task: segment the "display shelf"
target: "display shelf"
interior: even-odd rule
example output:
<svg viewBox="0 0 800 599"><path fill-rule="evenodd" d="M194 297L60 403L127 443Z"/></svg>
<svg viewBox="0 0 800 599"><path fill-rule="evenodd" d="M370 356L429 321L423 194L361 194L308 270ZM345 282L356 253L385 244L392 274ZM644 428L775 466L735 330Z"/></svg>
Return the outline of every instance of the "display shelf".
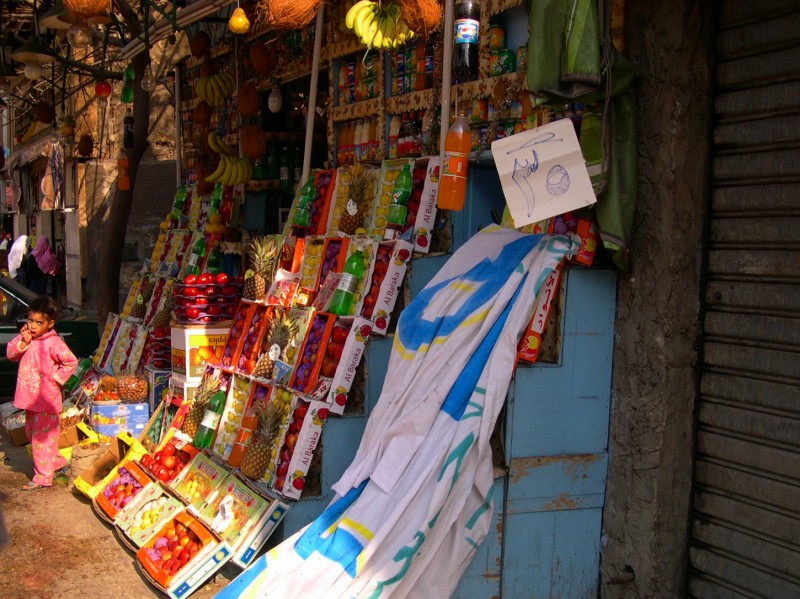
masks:
<svg viewBox="0 0 800 599"><path fill-rule="evenodd" d="M487 98L493 95L497 85L502 84L509 87L515 84L517 73L515 72L452 86L451 91L451 98L458 98L459 104L477 99ZM399 114L411 111L427 109L431 104L433 97L433 89L429 89L386 98L385 109L387 114Z"/></svg>
<svg viewBox="0 0 800 599"><path fill-rule="evenodd" d="M487 16L491 17L523 4L523 0L489 0L487 3L485 12Z"/></svg>
<svg viewBox="0 0 800 599"><path fill-rule="evenodd" d="M384 99L380 97L370 99L348 105L333 107L330 110L330 121L337 122L379 115L382 111L384 104Z"/></svg>
<svg viewBox="0 0 800 599"><path fill-rule="evenodd" d="M357 39L354 34L343 34L343 39L339 40L335 43L326 44L321 50L321 60L328 61L337 59L347 55L360 52L362 54L366 52L366 46Z"/></svg>

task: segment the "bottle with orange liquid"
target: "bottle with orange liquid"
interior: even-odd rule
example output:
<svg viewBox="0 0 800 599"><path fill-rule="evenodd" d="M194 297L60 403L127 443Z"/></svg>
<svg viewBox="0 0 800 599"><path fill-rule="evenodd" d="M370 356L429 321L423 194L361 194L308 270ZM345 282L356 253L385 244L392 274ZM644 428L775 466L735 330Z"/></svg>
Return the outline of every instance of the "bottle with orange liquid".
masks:
<svg viewBox="0 0 800 599"><path fill-rule="evenodd" d="M460 110L458 116L450 127L445 139L445 150L437 198L437 205L439 209L454 210L458 211L463 209L466 191L466 182L468 163L468 157L471 145L471 135L465 112Z"/></svg>
<svg viewBox="0 0 800 599"><path fill-rule="evenodd" d="M127 154L123 148L117 158L118 166L118 173L117 186L119 190L130 190L130 180L128 172L129 164Z"/></svg>
<svg viewBox="0 0 800 599"><path fill-rule="evenodd" d="M257 425L257 415L254 407L250 407L244 414L236 437L230 453L228 457L228 465L234 468L239 466L246 451L251 442L253 433Z"/></svg>

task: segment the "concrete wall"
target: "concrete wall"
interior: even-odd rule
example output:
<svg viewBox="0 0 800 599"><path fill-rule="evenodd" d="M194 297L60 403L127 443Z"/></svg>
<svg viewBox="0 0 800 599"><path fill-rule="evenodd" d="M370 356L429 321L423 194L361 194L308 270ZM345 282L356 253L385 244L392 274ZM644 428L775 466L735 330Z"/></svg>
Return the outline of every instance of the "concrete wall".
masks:
<svg viewBox="0 0 800 599"><path fill-rule="evenodd" d="M601 590L603 597L682 597L687 567L687 545L693 453L693 429L700 328L699 303L703 226L707 197L710 108L709 102L710 58L713 6L702 2L628 0L626 8L626 54L638 68L639 202L634 234L631 243L631 269L619 277L616 340L613 377L608 491L604 510Z"/></svg>

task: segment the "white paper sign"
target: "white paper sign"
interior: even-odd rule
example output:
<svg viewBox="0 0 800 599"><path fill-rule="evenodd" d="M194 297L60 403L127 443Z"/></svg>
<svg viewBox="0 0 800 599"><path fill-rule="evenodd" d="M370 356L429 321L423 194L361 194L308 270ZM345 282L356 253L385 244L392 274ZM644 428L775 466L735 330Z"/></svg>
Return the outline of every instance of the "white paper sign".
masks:
<svg viewBox="0 0 800 599"><path fill-rule="evenodd" d="M596 199L571 119L561 119L531 130L495 141L491 145L492 152L510 214L517 228L595 203Z"/></svg>

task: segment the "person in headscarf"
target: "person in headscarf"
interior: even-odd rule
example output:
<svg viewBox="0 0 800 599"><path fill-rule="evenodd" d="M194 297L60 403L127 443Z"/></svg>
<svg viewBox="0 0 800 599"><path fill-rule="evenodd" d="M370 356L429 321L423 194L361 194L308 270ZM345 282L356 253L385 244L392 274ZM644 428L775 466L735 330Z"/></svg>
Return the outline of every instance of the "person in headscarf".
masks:
<svg viewBox="0 0 800 599"><path fill-rule="evenodd" d="M39 236L35 246L28 261L28 288L35 293L39 295L43 295L47 294L52 295L53 287L52 281L60 266L60 263L52 251L49 240L44 236Z"/></svg>
<svg viewBox="0 0 800 599"><path fill-rule="evenodd" d="M23 267L23 261L28 252L28 235L21 235L14 241L8 254L8 267L9 277L19 282L27 287L27 277L26 268Z"/></svg>

